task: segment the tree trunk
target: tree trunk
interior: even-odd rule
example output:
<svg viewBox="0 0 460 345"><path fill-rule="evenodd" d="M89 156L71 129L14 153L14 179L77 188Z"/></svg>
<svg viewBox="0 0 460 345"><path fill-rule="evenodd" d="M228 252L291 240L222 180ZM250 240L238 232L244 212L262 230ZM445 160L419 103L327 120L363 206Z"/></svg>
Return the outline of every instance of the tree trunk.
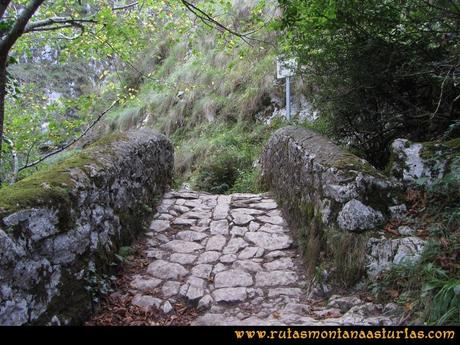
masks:
<svg viewBox="0 0 460 345"><path fill-rule="evenodd" d="M4 130L5 103L7 90L6 91L7 71L6 69L7 65L7 60L8 54L0 54L0 170L3 166L2 161L2 153Z"/></svg>

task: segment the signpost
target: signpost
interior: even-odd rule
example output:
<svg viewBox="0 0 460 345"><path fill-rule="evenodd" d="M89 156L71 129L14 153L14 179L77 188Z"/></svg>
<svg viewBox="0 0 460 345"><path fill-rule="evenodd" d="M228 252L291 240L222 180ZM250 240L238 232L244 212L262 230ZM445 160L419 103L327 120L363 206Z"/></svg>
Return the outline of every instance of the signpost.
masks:
<svg viewBox="0 0 460 345"><path fill-rule="evenodd" d="M283 57L277 57L277 79L286 79L286 115L288 122L291 118L291 102L290 81L291 77L294 76L295 71L297 67L297 63L296 59L286 59Z"/></svg>

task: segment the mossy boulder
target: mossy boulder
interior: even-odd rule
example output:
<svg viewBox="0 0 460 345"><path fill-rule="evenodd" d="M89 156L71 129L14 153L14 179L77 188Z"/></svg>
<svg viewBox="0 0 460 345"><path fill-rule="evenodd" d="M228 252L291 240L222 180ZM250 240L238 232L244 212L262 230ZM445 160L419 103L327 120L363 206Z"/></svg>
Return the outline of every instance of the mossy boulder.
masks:
<svg viewBox="0 0 460 345"><path fill-rule="evenodd" d="M173 167L173 147L166 137L145 129L121 134L112 134L91 145L78 154L10 186L0 190L0 325L45 324L51 322L63 324L81 322L92 309L95 296L109 273L114 256L119 248L130 243L144 228L158 199L171 183Z"/></svg>
<svg viewBox="0 0 460 345"><path fill-rule="evenodd" d="M452 161L460 156L460 138L444 141L438 141L418 143L410 141L406 139L396 139L391 146L391 158L388 166L388 170L391 175L406 184L431 185L436 181L442 178L449 170Z"/></svg>

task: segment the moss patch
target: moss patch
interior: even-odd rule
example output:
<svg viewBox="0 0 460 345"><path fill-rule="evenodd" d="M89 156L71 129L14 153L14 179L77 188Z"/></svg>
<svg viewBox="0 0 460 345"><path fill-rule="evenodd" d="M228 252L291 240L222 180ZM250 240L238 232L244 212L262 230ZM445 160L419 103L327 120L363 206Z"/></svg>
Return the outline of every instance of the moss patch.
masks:
<svg viewBox="0 0 460 345"><path fill-rule="evenodd" d="M351 170L363 172L375 177L385 178L385 176L381 173L369 163L365 161L350 153L344 153L341 158L332 164L332 166L338 169L343 170Z"/></svg>

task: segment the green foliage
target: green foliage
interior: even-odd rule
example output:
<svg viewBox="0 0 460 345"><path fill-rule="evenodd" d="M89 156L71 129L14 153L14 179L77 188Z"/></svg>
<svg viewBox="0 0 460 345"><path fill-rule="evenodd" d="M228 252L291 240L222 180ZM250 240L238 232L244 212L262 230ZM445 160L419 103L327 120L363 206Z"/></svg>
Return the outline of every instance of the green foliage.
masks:
<svg viewBox="0 0 460 345"><path fill-rule="evenodd" d="M263 189L259 180L260 171L256 163L264 143L273 132L282 125L282 122L276 122L269 126L248 124L241 122L232 125L221 122L200 126L181 136L178 132L173 138L176 143L176 178L190 180L192 187L214 193L253 192L257 192Z"/></svg>
<svg viewBox="0 0 460 345"><path fill-rule="evenodd" d="M361 1L279 0L284 12L276 27L285 31L283 43L285 54L298 56L303 77L318 91L314 93L316 107L330 115L335 135L357 147L364 153L366 158L379 167L383 167L388 157L388 144L396 137L408 135L417 140L427 140L443 133L452 122L459 119L458 95L460 91L457 80L459 71L460 8L452 1L427 1L367 0Z"/></svg>

